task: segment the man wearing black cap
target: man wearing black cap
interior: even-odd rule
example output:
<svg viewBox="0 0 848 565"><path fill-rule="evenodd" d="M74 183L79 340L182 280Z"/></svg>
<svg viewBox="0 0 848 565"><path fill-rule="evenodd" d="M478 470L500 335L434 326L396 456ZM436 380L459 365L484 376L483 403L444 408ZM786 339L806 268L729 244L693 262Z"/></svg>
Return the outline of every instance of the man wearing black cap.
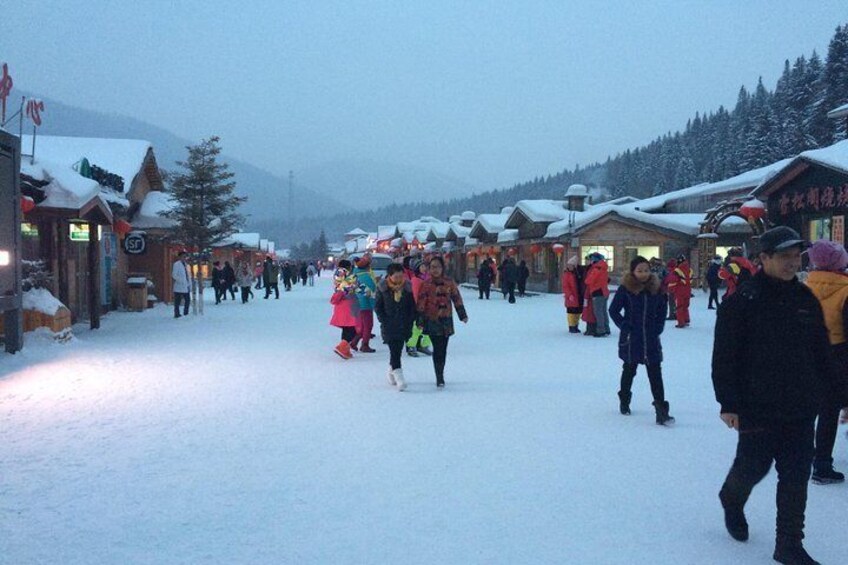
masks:
<svg viewBox="0 0 848 565"><path fill-rule="evenodd" d="M778 474L775 560L781 563L817 564L806 552L802 544L808 484L814 451L814 424L823 393L848 395L848 388L834 369L823 314L817 299L795 276L801 265L801 251L806 244L794 230L781 226L765 232L760 238L759 253L762 269L719 306L716 326L712 366L712 376L716 397L721 406L721 420L739 433L736 457L719 495L724 510L726 527L733 538L740 541L748 540L748 526L744 513L744 506L753 488L768 472L774 460Z"/></svg>

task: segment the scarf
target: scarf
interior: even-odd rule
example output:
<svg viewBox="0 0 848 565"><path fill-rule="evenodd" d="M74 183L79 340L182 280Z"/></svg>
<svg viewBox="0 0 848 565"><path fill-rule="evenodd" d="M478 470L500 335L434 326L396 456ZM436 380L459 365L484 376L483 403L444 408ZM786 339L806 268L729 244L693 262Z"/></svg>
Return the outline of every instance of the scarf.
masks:
<svg viewBox="0 0 848 565"><path fill-rule="evenodd" d="M399 283L394 283L391 278L387 278L386 281L388 288L392 291L394 300L396 302L400 302L402 295L403 288L405 284L406 280L403 280Z"/></svg>

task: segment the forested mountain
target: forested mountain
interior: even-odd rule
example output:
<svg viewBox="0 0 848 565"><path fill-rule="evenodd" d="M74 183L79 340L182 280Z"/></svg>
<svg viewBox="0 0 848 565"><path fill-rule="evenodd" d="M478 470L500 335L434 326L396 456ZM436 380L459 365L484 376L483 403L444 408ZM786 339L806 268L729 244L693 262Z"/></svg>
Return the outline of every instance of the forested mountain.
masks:
<svg viewBox="0 0 848 565"><path fill-rule="evenodd" d="M259 227L284 244L315 238L323 227L331 241L338 241L344 233L356 226L370 231L380 224L388 224L428 215L445 218L463 211L494 212L523 198L562 198L568 185L577 182L604 188L611 196L628 195L645 197L705 182L720 180L810 149L829 145L847 137L845 121L827 119L827 112L848 102L848 24L836 28L824 62L816 52L785 62L783 73L772 91L760 80L753 92L741 87L735 107L731 110L722 107L704 114L696 113L682 131L667 134L645 145L608 158L605 163L569 169L508 188L441 202L394 205L363 212L351 212L324 217L300 218L289 227L275 222L260 223Z"/></svg>

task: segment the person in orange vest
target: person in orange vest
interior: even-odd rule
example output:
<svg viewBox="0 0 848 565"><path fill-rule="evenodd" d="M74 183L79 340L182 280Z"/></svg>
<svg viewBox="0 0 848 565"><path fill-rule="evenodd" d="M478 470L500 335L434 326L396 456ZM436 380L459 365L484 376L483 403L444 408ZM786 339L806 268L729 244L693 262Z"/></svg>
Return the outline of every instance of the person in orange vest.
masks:
<svg viewBox="0 0 848 565"><path fill-rule="evenodd" d="M834 359L843 373L848 373L848 302L848 275L845 271L848 266L848 253L842 245L828 240L819 240L814 243L808 251L808 256L814 269L805 282L819 301L823 311L830 344ZM824 396L817 419L815 437L815 456L813 466L812 482L819 484L831 484L845 482L844 474L833 470L833 450L836 439L839 416L841 407L833 401L835 395L829 393Z"/></svg>
<svg viewBox="0 0 848 565"><path fill-rule="evenodd" d="M756 267L747 259L743 255L741 248L731 248L725 261L725 265L719 270L719 279L726 281L727 289L721 300L723 301L733 295L741 284L750 279L757 271Z"/></svg>
<svg viewBox="0 0 848 565"><path fill-rule="evenodd" d="M692 271L685 256L680 255L677 260L677 265L670 275L668 286L669 292L673 295L675 302L677 323L676 328L683 328L690 325L689 307L691 296L691 289Z"/></svg>

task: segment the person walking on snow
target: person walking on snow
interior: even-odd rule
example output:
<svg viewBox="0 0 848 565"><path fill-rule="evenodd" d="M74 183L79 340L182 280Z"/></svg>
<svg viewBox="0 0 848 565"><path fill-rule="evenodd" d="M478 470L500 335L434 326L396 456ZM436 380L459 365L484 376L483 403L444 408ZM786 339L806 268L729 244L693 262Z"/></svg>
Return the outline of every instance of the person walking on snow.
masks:
<svg viewBox="0 0 848 565"><path fill-rule="evenodd" d="M479 295L479 299L484 299L484 295L487 301L490 297L491 288L495 271L491 268L490 259L486 258L481 264L478 270L477 275Z"/></svg>
<svg viewBox="0 0 848 565"><path fill-rule="evenodd" d="M808 485L814 453L814 425L825 392L843 406L848 404L848 387L832 359L825 319L818 301L810 289L799 282L796 275L801 265L801 250L805 243L791 227L779 226L760 235L759 247L762 269L719 306L715 332L712 365L712 379L722 422L739 433L736 456L719 494L729 535L739 541L746 541L750 534L743 509L754 486L765 477L775 460L777 471L777 512L774 560L786 564L816 564L802 545Z"/></svg>
<svg viewBox="0 0 848 565"><path fill-rule="evenodd" d="M526 285L528 278L529 280L530 273L526 263L526 261L522 260L519 265L517 269L517 284L518 292L520 297L525 297Z"/></svg>
<svg viewBox="0 0 848 565"><path fill-rule="evenodd" d="M848 266L848 253L843 245L826 240L819 240L814 243L808 251L808 257L814 269L807 278L806 284L820 302L823 311L833 358L842 374L848 374L848 275L845 271ZM844 474L833 469L833 449L835 444L841 405L833 399L839 397L832 394L825 394L818 415L815 434L815 453L813 467L812 482L819 484L843 483L845 479Z"/></svg>
<svg viewBox="0 0 848 565"><path fill-rule="evenodd" d="M662 281L662 287L667 296L668 308L668 315L667 320L676 320L676 302L674 292L669 286L669 285L675 277L674 271L677 267L677 259L671 259L667 262L666 269L666 273Z"/></svg>
<svg viewBox="0 0 848 565"><path fill-rule="evenodd" d="M264 267L262 262L257 261L255 266L253 275L256 281L255 289L262 289L264 280Z"/></svg>
<svg viewBox="0 0 848 565"><path fill-rule="evenodd" d="M390 366L388 374L388 379L390 384L397 387L398 391L404 391L407 385L404 377L401 360L404 344L410 338L416 314L415 303L410 282L406 280L402 265L392 262L388 267L386 276L377 286L374 310L381 325L381 336L385 344L389 347L390 355Z"/></svg>
<svg viewBox="0 0 848 565"><path fill-rule="evenodd" d="M721 284L721 280L719 274L722 263L721 257L715 256L713 260L710 263L705 276L707 285L709 289L708 309L712 310L717 308L719 304L718 290Z"/></svg>
<svg viewBox="0 0 848 565"><path fill-rule="evenodd" d="M371 255L367 253L355 261L355 266L353 273L357 282L356 296L358 301L359 309L357 328L357 335L351 343L351 348L365 353L376 352L370 345L370 340L372 334L376 287L374 276L371 266ZM361 338L361 347L358 346Z"/></svg>
<svg viewBox="0 0 848 565"><path fill-rule="evenodd" d="M237 277L237 281L241 294L241 300L243 304L248 303L249 299L252 295L252 286L254 282L254 278L251 272L248 262L244 262L239 265Z"/></svg>
<svg viewBox="0 0 848 565"><path fill-rule="evenodd" d="M504 263L503 274L503 284L505 284L505 293L508 297L508 302L512 304L516 303L515 296L515 291L519 275L518 268L513 258L507 257Z"/></svg>
<svg viewBox="0 0 848 565"><path fill-rule="evenodd" d="M677 265L669 276L668 288L670 292L674 297L677 323L676 328L684 328L690 325L689 307L692 293L691 288L692 272L684 255L677 258Z"/></svg>
<svg viewBox="0 0 848 565"><path fill-rule="evenodd" d="M225 294L223 270L220 265L220 261L215 261L213 264L213 268L211 273L212 285L214 292L216 305L221 303L221 295Z"/></svg>
<svg viewBox="0 0 848 565"><path fill-rule="evenodd" d="M594 337L604 337L610 335L609 320L607 305L609 293L609 281L608 266L603 255L599 253L593 253L589 256L591 263L585 278L586 293L590 298L595 324Z"/></svg>
<svg viewBox="0 0 848 565"><path fill-rule="evenodd" d="M667 298L661 291L661 284L657 276L651 273L648 260L638 255L631 263L629 272L625 274L609 308L610 317L620 330L619 345L619 357L623 362L620 389L618 393L621 414L629 416L632 396L632 385L639 364L645 364L650 384L657 424L662 425L674 422L674 418L669 415L669 403L666 401L661 369L662 351L660 336L664 330Z"/></svg>
<svg viewBox="0 0 848 565"><path fill-rule="evenodd" d="M334 349L335 353L346 360L352 358L351 343L356 337L356 328L358 317L358 301L356 297L357 284L356 277L350 272L352 265L346 258L339 262L333 278L334 290L330 303L334 306L330 324L341 329L341 340Z"/></svg>
<svg viewBox="0 0 848 565"><path fill-rule="evenodd" d="M177 259L172 266L172 274L174 301L174 318L188 315L190 303L190 292L192 281L192 277L189 265L187 264L188 256L187 252L183 251L178 254ZM180 314L180 303L184 302L183 313Z"/></svg>
<svg viewBox="0 0 848 565"><path fill-rule="evenodd" d="M412 357L418 357L419 353L426 355L432 355L433 351L431 347L432 345L430 338L424 331L423 325L416 323L413 327L412 334L408 340L406 346L407 354ZM411 263L413 274L411 285L414 300L417 303L421 288L424 282L429 279L429 270L428 263L416 260Z"/></svg>
<svg viewBox="0 0 848 565"><path fill-rule="evenodd" d="M265 294L264 299L268 299L270 297L272 290L275 294L275 299L279 299L279 280L280 270L279 265L272 260L270 256L265 259L261 277L265 286Z"/></svg>
<svg viewBox="0 0 848 565"><path fill-rule="evenodd" d="M310 287L314 286L315 278L317 271L314 263L310 262L307 268L307 272L308 284Z"/></svg>
<svg viewBox="0 0 848 565"><path fill-rule="evenodd" d="M436 385L440 388L445 387L444 372L449 337L454 334L454 326L452 312L452 303L456 310L461 322L467 323L468 317L458 287L454 281L444 276L444 260L438 256L431 259L429 266L429 280L425 281L421 288L416 305L419 316L422 320L425 333L430 336L433 344L433 360L436 377Z"/></svg>
<svg viewBox="0 0 848 565"><path fill-rule="evenodd" d="M222 296L222 300L226 300L226 292L230 292L231 300L235 301L235 292L234 288L236 284L236 276L235 271L229 261L225 261L223 270L225 289L225 291Z"/></svg>
<svg viewBox="0 0 848 565"><path fill-rule="evenodd" d="M568 260L562 275L562 285L563 297L567 314L567 318L569 329L569 333L580 334L579 325L580 317L583 310L583 303L585 290L583 280L583 273L579 263L579 258L575 255Z"/></svg>

